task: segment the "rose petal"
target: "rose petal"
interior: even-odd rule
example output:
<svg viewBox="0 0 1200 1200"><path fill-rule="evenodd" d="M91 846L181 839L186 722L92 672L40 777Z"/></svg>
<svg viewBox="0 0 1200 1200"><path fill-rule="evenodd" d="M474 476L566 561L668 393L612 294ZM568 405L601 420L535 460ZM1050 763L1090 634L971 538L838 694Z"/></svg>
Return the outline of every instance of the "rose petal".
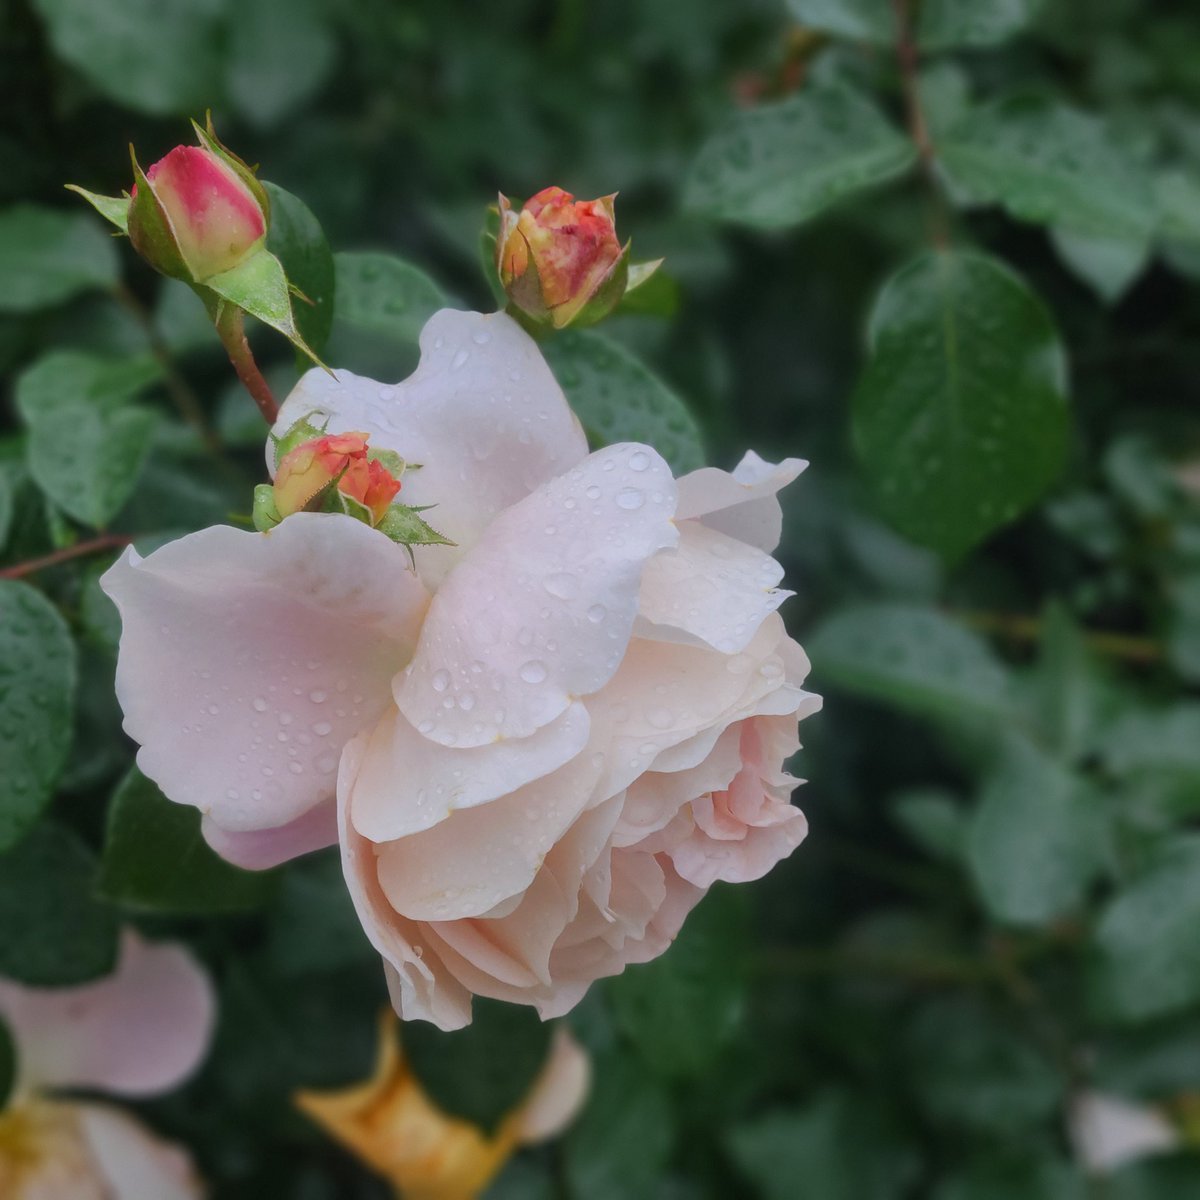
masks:
<svg viewBox="0 0 1200 1200"><path fill-rule="evenodd" d="M500 515L442 585L431 604L414 660L396 685L396 703L420 733L445 746L472 747L511 737L526 737L559 716L575 698L593 693L610 679L621 661L631 632L645 563L656 553L675 544L678 536L671 520L676 494L668 466L654 450L637 444L619 444L601 450Z"/></svg>
<svg viewBox="0 0 1200 1200"><path fill-rule="evenodd" d="M702 468L680 478L678 520L698 518L707 526L769 553L778 545L782 527L782 511L775 494L798 476L809 465L804 460L789 458L776 465L769 463L750 450L731 474L715 468Z"/></svg>
<svg viewBox="0 0 1200 1200"><path fill-rule="evenodd" d="M452 812L472 808L499 798L553 772L579 753L587 741L590 722L586 708L576 701L562 715L527 738L506 740L465 750L440 747L418 733L397 709L386 713L369 734L355 780L352 807L356 831L375 842L386 842L425 830L446 819Z"/></svg>
<svg viewBox="0 0 1200 1200"><path fill-rule="evenodd" d="M550 775L480 807L454 812L439 824L420 833L375 847L379 884L395 912L414 921L446 921L479 916L529 886L549 851L585 808L601 766L590 756L579 757Z"/></svg>
<svg viewBox="0 0 1200 1200"><path fill-rule="evenodd" d="M384 959L385 975L393 1005L402 1018L428 1020L447 1032L464 1026L471 1020L471 993L448 974L431 952L419 926L401 918L391 906L379 885L375 845L355 831L349 799L354 790L354 779L360 767L367 739L365 734L353 739L345 748L339 770L339 833L344 877L355 909L368 939Z"/></svg>
<svg viewBox="0 0 1200 1200"><path fill-rule="evenodd" d="M647 565L642 584L635 634L667 641L702 642L730 655L745 650L765 618L794 593L777 588L784 570L773 558L754 547L693 521L681 523L678 549L658 555Z"/></svg>
<svg viewBox="0 0 1200 1200"><path fill-rule="evenodd" d="M554 1031L549 1058L535 1082L532 1091L518 1111L519 1139L526 1144L550 1139L566 1128L580 1111L589 1091L591 1079L591 1058L564 1025Z"/></svg>
<svg viewBox="0 0 1200 1200"><path fill-rule="evenodd" d="M205 1189L196 1175L190 1159L183 1149L156 1136L133 1118L110 1106L89 1103L74 1105L81 1129L97 1168L106 1185L104 1195L111 1200L199 1200L205 1195Z"/></svg>
<svg viewBox="0 0 1200 1200"><path fill-rule="evenodd" d="M114 975L78 987L35 989L0 980L0 1012L14 1033L22 1088L89 1087L129 1096L151 1095L174 1088L194 1070L207 1050L214 1019L215 997L207 976L184 949L174 944L145 942L130 929L122 935L119 960Z"/></svg>
<svg viewBox="0 0 1200 1200"><path fill-rule="evenodd" d="M234 832L222 828L207 817L202 819L201 832L209 846L228 862L248 870L266 870L303 855L337 844L338 838L336 800L328 800L320 803L288 824L270 829Z"/></svg>
<svg viewBox="0 0 1200 1200"><path fill-rule="evenodd" d="M408 660L427 602L427 592L409 568L403 549L360 522L340 515L299 513L264 535L215 526L169 544L144 559L130 549L101 580L121 612L123 625L116 689L125 714L124 728L141 746L137 764L172 800L196 806L224 829L241 832L286 824L334 795L337 758L345 741L377 718L389 702L392 675Z"/></svg>
<svg viewBox="0 0 1200 1200"><path fill-rule="evenodd" d="M334 379L319 369L308 371L283 405L274 431L278 436L303 417L327 422L329 431L367 430L374 447L391 449L419 468L405 473L399 500L408 505L437 505L425 517L440 532L458 546L415 549L421 575L433 587L477 540L496 515L587 456L586 439L534 341L504 313L488 315L442 310L430 318L420 335L421 361L408 380L390 387L340 370ZM268 467L274 472L274 446L267 445Z"/></svg>

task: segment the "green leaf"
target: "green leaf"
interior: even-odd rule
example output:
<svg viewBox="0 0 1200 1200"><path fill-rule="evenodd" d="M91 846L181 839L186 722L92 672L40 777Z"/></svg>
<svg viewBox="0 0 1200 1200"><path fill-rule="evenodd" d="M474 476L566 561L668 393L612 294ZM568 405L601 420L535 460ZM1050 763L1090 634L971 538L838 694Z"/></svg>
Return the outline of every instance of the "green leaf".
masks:
<svg viewBox="0 0 1200 1200"><path fill-rule="evenodd" d="M0 211L0 313L23 313L59 303L87 290L112 288L118 281L119 258L112 237L86 212L72 213L30 205L20 205Z"/></svg>
<svg viewBox="0 0 1200 1200"><path fill-rule="evenodd" d="M1132 778L1148 773L1172 775L1200 786L1200 702L1182 702L1168 708L1144 709L1126 713L1107 733L1104 749L1106 766L1118 776Z"/></svg>
<svg viewBox="0 0 1200 1200"><path fill-rule="evenodd" d="M655 1072L667 1077L702 1077L712 1066L736 1030L741 1014L746 983L744 950L747 943L745 911L736 894L728 889L717 889L691 914L670 950L652 962L630 968L610 983L609 995L617 1023Z"/></svg>
<svg viewBox="0 0 1200 1200"><path fill-rule="evenodd" d="M949 618L934 611L901 605L875 604L856 606L836 615L819 626L808 642L816 676L843 688L921 714L943 717L971 716L990 721L1007 721L1013 717L1011 683L1008 673L984 641Z"/></svg>
<svg viewBox="0 0 1200 1200"><path fill-rule="evenodd" d="M1156 1157L1146 1161L1130 1163L1115 1171L1104 1180L1104 1200L1180 1200L1200 1194L1200 1166L1193 1149L1191 1153L1168 1158Z"/></svg>
<svg viewBox="0 0 1200 1200"><path fill-rule="evenodd" d="M206 915L242 911L262 906L275 883L270 875L242 870L226 863L205 843L200 830L201 815L197 810L168 801L154 784L133 768L117 788L109 805L106 837L98 886L101 895L123 905L159 912Z"/></svg>
<svg viewBox="0 0 1200 1200"><path fill-rule="evenodd" d="M857 450L889 520L901 531L954 560L995 530L1016 518L1042 494L1063 468L1069 425L1065 355L1049 312L1024 283L999 262L975 253L930 252L899 271L885 285L874 306L869 325L870 359L853 397L853 431Z"/></svg>
<svg viewBox="0 0 1200 1200"><path fill-rule="evenodd" d="M1088 646L1081 630L1061 603L1051 603L1043 616L1037 665L1022 681L1031 714L1030 727L1036 731L1039 743L1051 750L1067 762L1076 762L1090 754L1106 737L1114 701L1113 691L1106 672Z"/></svg>
<svg viewBox="0 0 1200 1200"><path fill-rule="evenodd" d="M919 1165L912 1149L903 1142L887 1116L876 1107L848 1091L829 1090L802 1109L776 1111L735 1128L728 1137L734 1161L765 1200L795 1200L801 1193L820 1200L898 1200L906 1194ZM803 1192L796 1191L801 1180Z"/></svg>
<svg viewBox="0 0 1200 1200"><path fill-rule="evenodd" d="M768 230L796 226L842 200L901 175L915 162L916 152L910 140L893 128L871 101L843 85L811 87L793 98L739 112L705 143L689 175L684 196L685 207L700 214Z"/></svg>
<svg viewBox="0 0 1200 1200"><path fill-rule="evenodd" d="M300 199L272 183L263 183L271 203L271 219L266 247L279 259L289 282L301 292L305 298L293 298L293 311L297 327L305 341L319 353L327 341L332 325L335 306L335 269L333 256L321 226L312 212Z"/></svg>
<svg viewBox="0 0 1200 1200"><path fill-rule="evenodd" d="M1102 861L1104 817L1100 796L1087 787L1084 780L1020 736L1007 739L1000 758L983 787L981 799L971 818L968 834L967 857L977 889L988 911L998 921L1020 925L1044 924L1077 908Z"/></svg>
<svg viewBox="0 0 1200 1200"><path fill-rule="evenodd" d="M319 363L317 356L304 340L294 314L292 297L282 263L264 246L233 268L220 274L206 278L201 286L283 334L302 353Z"/></svg>
<svg viewBox="0 0 1200 1200"><path fill-rule="evenodd" d="M978 108L955 126L952 134L938 143L939 160L957 184L981 201L1000 203L1018 220L1048 224L1095 238L1146 240L1155 223L1154 199L1144 171L1096 116L1040 96L1015 96Z"/></svg>
<svg viewBox="0 0 1200 1200"><path fill-rule="evenodd" d="M0 1018L0 1114L4 1111L15 1087L19 1068L16 1045L6 1022Z"/></svg>
<svg viewBox="0 0 1200 1200"><path fill-rule="evenodd" d="M69 630L56 609L34 588L22 582L0 580L0 780L0 850L9 848L28 831L49 800L69 751L76 678L75 653Z"/></svg>
<svg viewBox="0 0 1200 1200"><path fill-rule="evenodd" d="M1159 217L1159 232L1163 239L1190 248L1200 247L1200 175L1193 171L1173 170L1158 175L1154 183Z"/></svg>
<svg viewBox="0 0 1200 1200"><path fill-rule="evenodd" d="M309 857L288 865L282 873L282 880L268 918L268 957L282 976L302 976L318 972L335 971L356 963L377 961L377 953L367 939L350 898L338 854L334 852Z"/></svg>
<svg viewBox="0 0 1200 1200"><path fill-rule="evenodd" d="M1200 1002L1200 834L1179 834L1159 847L1142 874L1116 896L1102 912L1094 933L1095 957L1092 982L1097 1002L1105 1013L1121 1020L1138 1021L1167 1014Z"/></svg>
<svg viewBox="0 0 1200 1200"><path fill-rule="evenodd" d="M568 1134L564 1148L566 1178L572 1200L661 1200L664 1170L674 1141L671 1104L659 1086L630 1059L611 1053L595 1061L592 1085L585 1108Z"/></svg>
<svg viewBox="0 0 1200 1200"><path fill-rule="evenodd" d="M117 514L137 486L158 421L157 413L129 402L161 373L153 359L109 360L74 351L55 351L40 359L16 381L16 406L30 430L28 461L34 479L50 499L72 517L89 526L102 529Z"/></svg>
<svg viewBox="0 0 1200 1200"><path fill-rule="evenodd" d="M1059 256L1073 273L1095 291L1102 300L1109 304L1115 304L1145 271L1151 259L1152 246L1149 238L1120 238L1078 234L1066 229L1056 228L1051 230L1051 240Z"/></svg>
<svg viewBox="0 0 1200 1200"><path fill-rule="evenodd" d="M1032 1128L1049 1118L1062 1101L1064 1083L1050 1062L980 1002L964 997L948 997L926 1002L903 1035L903 1046L909 1065L910 1079L929 1118L938 1129L1011 1135Z"/></svg>
<svg viewBox="0 0 1200 1200"><path fill-rule="evenodd" d="M1019 1158L980 1162L961 1174L954 1175L937 1188L932 1200L1017 1200L1084 1200L1091 1195L1086 1180L1078 1168L1061 1160L1028 1153ZM1105 1186L1105 1200L1115 1200Z"/></svg>
<svg viewBox="0 0 1200 1200"><path fill-rule="evenodd" d="M422 327L433 313L446 305L446 298L440 287L421 270L392 255L370 252L342 252L335 255L338 293L337 318L359 329L384 335L391 339L415 345Z"/></svg>
<svg viewBox="0 0 1200 1200"><path fill-rule="evenodd" d="M961 803L950 793L934 788L907 789L892 800L891 810L896 820L912 840L933 857L952 862L960 862L965 854L967 835L967 815Z"/></svg>
<svg viewBox="0 0 1200 1200"><path fill-rule="evenodd" d="M14 848L0 856L0 975L34 987L64 986L86 982L109 973L116 962L118 923L114 909L93 899L94 857L72 834L54 824L42 823Z"/></svg>
<svg viewBox="0 0 1200 1200"><path fill-rule="evenodd" d="M111 100L140 112L159 115L199 111L219 94L221 47L226 6L224 0L106 0L102 6L91 0L33 0L33 7L45 21L54 51Z"/></svg>
<svg viewBox="0 0 1200 1200"><path fill-rule="evenodd" d="M896 7L893 0L787 0L787 7L790 13L802 26L856 41L863 41L878 45L893 45L897 36Z"/></svg>
<svg viewBox="0 0 1200 1200"><path fill-rule="evenodd" d="M921 0L917 25L917 40L921 48L928 51L946 50L961 47L982 47L998 44L1014 36L1027 26L1042 6L1043 0L989 0L985 3L976 3L970 0Z"/></svg>
<svg viewBox="0 0 1200 1200"><path fill-rule="evenodd" d="M489 1133L524 1100L547 1058L552 1027L541 1021L532 1008L476 997L473 1002L471 1025L448 1034L425 1022L408 1022L402 1032L402 1046L414 1072L433 1101L446 1113L465 1118Z"/></svg>
<svg viewBox="0 0 1200 1200"><path fill-rule="evenodd" d="M238 0L235 19L231 22L226 75L227 92L238 112L254 125L265 129L273 126L322 87L334 63L336 48L325 9L319 0Z"/></svg>
<svg viewBox="0 0 1200 1200"><path fill-rule="evenodd" d="M674 391L634 355L598 332L565 330L541 347L568 401L593 439L601 444L629 441L645 442L659 451L677 476L705 465L705 457L701 433L695 418Z"/></svg>

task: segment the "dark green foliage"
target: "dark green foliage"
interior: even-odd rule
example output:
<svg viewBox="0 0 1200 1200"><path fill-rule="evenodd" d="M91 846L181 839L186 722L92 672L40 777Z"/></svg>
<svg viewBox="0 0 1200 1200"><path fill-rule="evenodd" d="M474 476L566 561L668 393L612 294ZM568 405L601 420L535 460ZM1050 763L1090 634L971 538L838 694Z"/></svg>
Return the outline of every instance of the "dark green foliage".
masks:
<svg viewBox="0 0 1200 1200"><path fill-rule="evenodd" d="M308 300L291 298L298 329L329 365L394 383L414 368L422 324L440 306L495 309L487 205L558 183L585 198L619 191L618 228L640 261L666 256L665 268L600 329L551 336L542 348L593 444L644 438L681 474L709 462L730 468L747 448L813 462L783 497L788 626L810 652L825 711L802 727L808 841L760 883L711 894L663 957L596 986L568 1020L592 1057L593 1086L579 1120L559 1144L521 1152L487 1195L513 1200L1181 1200L1200 1192L1195 1146L1089 1180L1065 1134L1071 1097L1086 1087L1185 1114L1200 1080L1200 81L1200 14L1185 0L696 0L686 3L417 0L0 0L0 373L0 573L0 668L0 976L50 988L98 978L112 968L121 921L188 943L210 969L220 996L220 1032L200 1077L144 1114L193 1151L221 1200L381 1200L388 1189L292 1108L295 1089L353 1085L371 1073L387 988L345 886L336 849L254 876L220 862L201 840L198 813L169 803L136 771L112 685L120 622L97 582L129 536L141 551L206 524L248 523L254 486L265 481L262 419L233 380L201 303L186 286L154 276L64 182L113 196L130 187L129 140L147 169L210 107L223 138L273 182L270 245ZM467 1032L404 1028L403 1043L436 1104L492 1127L526 1095L554 1031L530 1011L478 1000ZM281 397L299 375L286 341L250 321L254 352ZM19 1067L0 1023L0 1106Z"/></svg>

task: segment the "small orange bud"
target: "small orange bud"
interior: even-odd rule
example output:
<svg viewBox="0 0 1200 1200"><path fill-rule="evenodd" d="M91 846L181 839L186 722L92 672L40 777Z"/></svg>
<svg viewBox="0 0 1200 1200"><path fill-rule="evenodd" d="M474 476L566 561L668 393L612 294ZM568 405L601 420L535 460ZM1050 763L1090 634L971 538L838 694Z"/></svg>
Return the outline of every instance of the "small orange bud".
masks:
<svg viewBox="0 0 1200 1200"><path fill-rule="evenodd" d="M581 202L559 187L547 187L532 197L518 214L503 194L499 198L501 220L496 261L500 282L515 306L535 321L562 328L570 324L590 324L604 316L617 305L627 286L628 246L622 247L615 231L614 195Z"/></svg>
<svg viewBox="0 0 1200 1200"><path fill-rule="evenodd" d="M331 496L335 502L332 507L335 512L339 506L375 526L382 520L401 487L400 480L380 461L368 457L367 433L351 431L315 438L295 446L279 461L273 491L276 519L280 520L296 512L330 507L326 502Z"/></svg>

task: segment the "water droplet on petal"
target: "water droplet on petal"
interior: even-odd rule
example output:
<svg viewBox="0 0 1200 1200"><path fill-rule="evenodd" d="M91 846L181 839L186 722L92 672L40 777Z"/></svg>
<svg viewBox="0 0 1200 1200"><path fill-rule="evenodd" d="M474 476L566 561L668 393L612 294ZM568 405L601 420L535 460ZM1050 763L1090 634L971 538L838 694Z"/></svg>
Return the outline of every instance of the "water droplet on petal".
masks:
<svg viewBox="0 0 1200 1200"><path fill-rule="evenodd" d="M448 671L444 669L440 669L432 675L431 684L435 691L442 692L446 690L450 685L451 681L451 677Z"/></svg>
<svg viewBox="0 0 1200 1200"><path fill-rule="evenodd" d="M644 502L644 494L640 488L627 487L620 490L615 497L617 505L623 509L631 511L641 508Z"/></svg>
<svg viewBox="0 0 1200 1200"><path fill-rule="evenodd" d="M568 573L556 573L548 576L543 582L543 586L548 593L558 598L566 600L574 596L578 589L578 580L575 576Z"/></svg>
<svg viewBox="0 0 1200 1200"><path fill-rule="evenodd" d="M525 683L536 684L543 682L547 676L547 669L545 664L539 660L530 660L523 664L519 670L520 677Z"/></svg>

